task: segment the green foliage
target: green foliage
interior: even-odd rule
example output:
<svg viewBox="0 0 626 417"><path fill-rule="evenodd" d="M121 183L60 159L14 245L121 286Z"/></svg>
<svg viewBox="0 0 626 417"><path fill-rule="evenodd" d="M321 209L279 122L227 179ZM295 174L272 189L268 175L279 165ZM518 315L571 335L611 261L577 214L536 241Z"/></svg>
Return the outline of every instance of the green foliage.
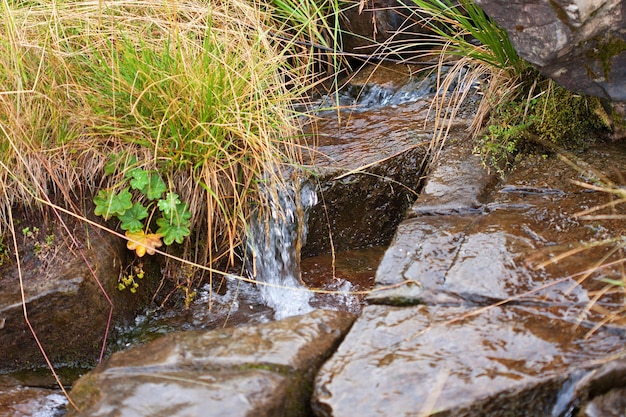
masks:
<svg viewBox="0 0 626 417"><path fill-rule="evenodd" d="M145 253L153 254L155 248L161 246L161 237L166 245L170 245L175 242L182 243L186 237L190 235L191 214L187 203L183 203L175 192L168 192L168 188L158 172L144 169L140 167L134 167L126 171L125 180L135 192L134 197L127 186L117 193L114 189L100 190L94 199L95 208L94 213L108 220L113 216L119 220L121 229L125 231L130 240L127 245L129 249L134 250L141 258ZM156 233L150 233L150 226L146 219L154 218L158 229ZM150 216L149 208L158 209L161 216ZM111 160L119 159L119 155L114 155Z"/></svg>
<svg viewBox="0 0 626 417"><path fill-rule="evenodd" d="M495 106L490 117L489 125L484 134L477 138L476 151L481 154L488 164L502 174L513 161L519 152L532 150L533 145L531 138L538 137L566 150L577 151L584 150L594 139L594 132L608 128L600 112L602 108L599 99L580 95L568 91L549 80L533 81L531 77L526 83L526 88L520 86L515 99L504 101Z"/></svg>
<svg viewBox="0 0 626 417"><path fill-rule="evenodd" d="M472 0L411 0L418 8L422 23L428 26L436 35L427 41L420 41L420 45L425 43L431 47L444 50L446 54L457 57L469 58L488 65L494 68L506 69L516 73L523 71L527 64L518 56L505 31L486 15L480 7Z"/></svg>
<svg viewBox="0 0 626 417"><path fill-rule="evenodd" d="M149 216L147 208L142 204L136 201L131 208L127 210L122 214L118 214L117 216L121 223L120 224L121 229L126 231L133 232L141 231L144 227L143 220Z"/></svg>
<svg viewBox="0 0 626 417"><path fill-rule="evenodd" d="M137 190L146 196L150 200L158 199L161 195L167 191L167 186L161 178L159 174L155 172L150 172L140 168L136 168L129 171L126 178L130 178L130 184L133 189Z"/></svg>
<svg viewBox="0 0 626 417"><path fill-rule="evenodd" d="M40 230L37 226L31 227L27 226L27 227L22 228L22 233L25 242L29 241L32 246L34 255L41 261L45 261L47 256L55 249L54 241L56 236L52 233L45 235L44 237L40 236ZM8 252L2 243L0 243L0 266L5 262L3 261L10 259Z"/></svg>
<svg viewBox="0 0 626 417"><path fill-rule="evenodd" d="M159 218L156 222L159 227L156 233L163 236L163 241L166 245L170 245L175 241L178 243L182 243L184 238L190 234L189 226L190 222L191 214L186 203L182 203L178 202L173 209L169 208L167 212L163 211L163 217Z"/></svg>
<svg viewBox="0 0 626 417"><path fill-rule="evenodd" d="M3 88L0 104L0 158L4 172L2 185L10 195L0 203L0 232L7 219L1 218L9 201L31 206L34 199L62 204L63 195L95 196L96 215L108 220L118 220L138 253L152 253L162 240L189 245L190 230L203 242L184 254L201 263L235 261L234 251L243 240L251 202L258 201L259 174L286 164L300 165L299 148L295 145L301 118L295 106L315 85L312 73L318 55L302 45L303 40L336 45L339 15L326 20L329 10L338 10L338 0L299 2L288 0L261 2L238 1L178 2L84 2L72 0L56 2L46 0L39 2L0 2L0 84ZM54 184L59 193L48 197L42 184ZM175 200L168 192L194 198ZM163 179L176 178L176 186ZM273 181L283 181L278 173Z"/></svg>
<svg viewBox="0 0 626 417"><path fill-rule="evenodd" d="M503 174L520 152L532 150L534 137L569 150L581 150L589 144L591 132L607 127L599 115L600 102L596 99L578 95L564 89L545 79L518 56L506 33L471 0L412 0L423 16L422 21L435 33L424 43L457 61L457 65L449 73L449 78L460 76L459 64L468 75L463 76L471 82L478 80L482 86L482 101L473 125L476 138L475 150L481 154L486 164ZM488 127L481 130L485 119Z"/></svg>
<svg viewBox="0 0 626 417"><path fill-rule="evenodd" d="M126 187L119 192L110 189L108 190L100 190L94 198L95 207L94 214L101 216L106 220L110 219L113 216L118 216L122 215L133 206L132 200L132 196Z"/></svg>

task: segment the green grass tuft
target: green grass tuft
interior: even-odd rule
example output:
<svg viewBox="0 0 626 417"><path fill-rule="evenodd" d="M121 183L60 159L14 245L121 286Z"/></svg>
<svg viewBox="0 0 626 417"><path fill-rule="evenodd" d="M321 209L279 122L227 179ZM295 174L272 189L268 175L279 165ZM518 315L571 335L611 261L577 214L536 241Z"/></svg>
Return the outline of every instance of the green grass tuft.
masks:
<svg viewBox="0 0 626 417"><path fill-rule="evenodd" d="M226 255L231 259L242 238L252 203L259 201L259 182L275 182L280 187L282 166L299 164L299 149L296 142L300 115L293 107L313 85L309 52L295 49L293 27L276 25L286 18L272 5L239 0L231 2L135 2L116 0L107 2L49 1L29 3L0 0L0 83L4 89L0 94L0 182L6 197L0 203L0 229L6 229L6 212L15 204L31 206L47 201L58 203L81 216L87 216L81 201L102 191L111 193L120 191L130 171L139 169L160 174L168 190L190 205L192 237L203 242L200 254L185 250L196 261L210 264ZM194 242L185 238L186 248L191 248ZM179 233L171 238L178 242L182 239Z"/></svg>

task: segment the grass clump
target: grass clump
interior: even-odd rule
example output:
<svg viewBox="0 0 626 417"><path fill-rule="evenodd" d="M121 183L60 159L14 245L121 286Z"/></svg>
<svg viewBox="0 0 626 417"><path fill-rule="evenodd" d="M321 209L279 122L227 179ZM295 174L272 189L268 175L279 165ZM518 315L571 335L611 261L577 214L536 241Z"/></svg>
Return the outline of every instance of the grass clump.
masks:
<svg viewBox="0 0 626 417"><path fill-rule="evenodd" d="M83 198L95 195L96 214L116 219L127 232L149 236L157 227L167 243L185 243L181 253L199 263L212 264L223 259L233 260L236 247L240 244L250 209L260 200L259 183L282 183L281 166L299 163L295 138L299 127L293 105L307 91L308 57L296 55L287 35L279 37L273 6L244 1L136 2L117 0L104 3L70 1L26 3L1 0L0 83L4 89L0 94L0 180L6 197L0 204L3 220L13 204L38 205L54 202L85 218L92 209ZM159 195L148 196L144 188L128 186L149 179L154 173L162 184ZM112 211L107 202L125 203ZM166 208L168 196L172 197L169 212ZM158 221L155 209L163 214Z"/></svg>
<svg viewBox="0 0 626 417"><path fill-rule="evenodd" d="M475 86L480 95L480 103L471 128L472 135L476 140L476 151L482 155L485 163L503 174L518 153L529 150L538 137L558 147L569 149L581 149L588 145L591 132L608 127L602 117L602 108L599 99L581 96L566 90L543 77L518 55L512 45L506 32L492 20L471 0L452 1L448 0L429 1L421 0L411 0L416 7L417 21L431 29L433 34L419 43L432 49L424 55L438 55L442 94L435 99L436 114L441 126L438 140L442 145L447 134L446 122L451 122L459 106L471 95L470 88Z"/></svg>

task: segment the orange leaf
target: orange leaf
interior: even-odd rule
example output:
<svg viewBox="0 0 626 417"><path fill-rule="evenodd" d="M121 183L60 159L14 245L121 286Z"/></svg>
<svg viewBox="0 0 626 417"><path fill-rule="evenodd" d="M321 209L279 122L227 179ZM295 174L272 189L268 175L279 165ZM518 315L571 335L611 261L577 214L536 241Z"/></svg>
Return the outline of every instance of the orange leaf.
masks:
<svg viewBox="0 0 626 417"><path fill-rule="evenodd" d="M127 243L127 248L136 252L137 256L142 257L147 253L152 256L155 252L155 249L162 246L161 235L157 233L154 234L150 233L147 234L142 231L132 233L128 231L124 234L130 239Z"/></svg>

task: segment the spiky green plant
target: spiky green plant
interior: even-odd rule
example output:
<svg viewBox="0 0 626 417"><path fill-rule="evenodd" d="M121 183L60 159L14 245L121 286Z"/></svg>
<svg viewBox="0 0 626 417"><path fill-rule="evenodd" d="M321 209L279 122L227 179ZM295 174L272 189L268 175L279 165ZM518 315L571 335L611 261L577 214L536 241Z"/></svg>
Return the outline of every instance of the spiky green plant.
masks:
<svg viewBox="0 0 626 417"><path fill-rule="evenodd" d="M441 115L447 115L444 121L450 122L454 118L455 110L469 95L460 91L472 84L479 87L482 95L471 129L473 136L478 139L476 149L483 157L487 164L503 174L511 161L519 151L528 148L529 137L539 135L565 147L584 146L580 138L588 136L590 131L603 127L601 118L596 115L601 103L596 99L581 96L567 91L544 78L517 54L506 33L471 0L410 0L416 7L417 21L431 30L432 35L424 35L425 40L418 40L419 44L428 48L424 55L436 56L441 65L439 69L443 79L441 95L435 98L438 120ZM446 138L445 129L441 128L438 137L439 142ZM487 128L482 129L488 119ZM449 70L442 70L445 65Z"/></svg>
<svg viewBox="0 0 626 417"><path fill-rule="evenodd" d="M468 58L477 63L482 63L494 68L506 70L512 75L518 74L525 69L527 65L518 55L510 41L506 32L484 13L482 9L470 0L453 1L449 0L410 0L416 6L420 24L427 26L432 32L432 36L425 35L430 46L445 51L446 55L458 58Z"/></svg>

